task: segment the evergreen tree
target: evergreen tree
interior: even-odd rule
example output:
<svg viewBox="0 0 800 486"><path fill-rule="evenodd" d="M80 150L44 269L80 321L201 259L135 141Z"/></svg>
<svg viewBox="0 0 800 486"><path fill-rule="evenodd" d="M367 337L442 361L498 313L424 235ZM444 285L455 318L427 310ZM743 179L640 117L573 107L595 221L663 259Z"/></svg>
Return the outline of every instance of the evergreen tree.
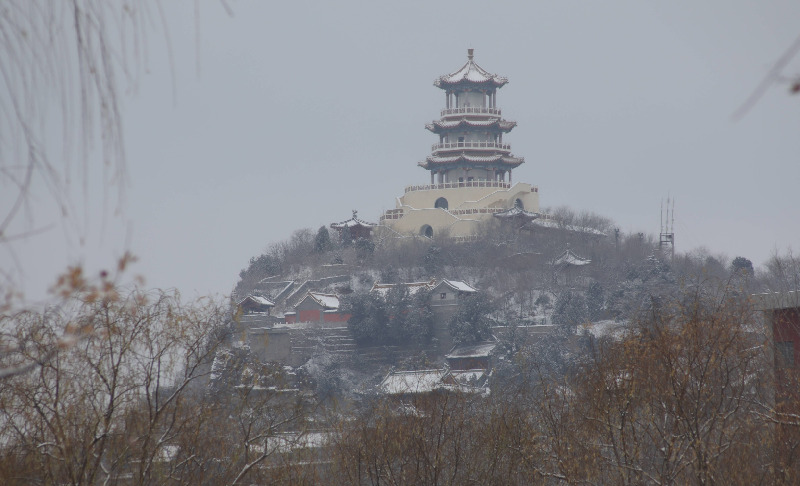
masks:
<svg viewBox="0 0 800 486"><path fill-rule="evenodd" d="M589 287L586 294L586 300L588 316L588 320L595 321L601 319L604 305L604 290L602 286L599 282L592 282Z"/></svg>
<svg viewBox="0 0 800 486"><path fill-rule="evenodd" d="M433 276L437 275L440 271L443 265L442 257L440 248L432 244L428 249L423 258L423 265L428 275Z"/></svg>
<svg viewBox="0 0 800 486"><path fill-rule="evenodd" d="M414 343L420 344L429 342L433 336L434 316L430 307L430 293L419 289L410 299L410 307L404 323L405 325L404 333L408 340Z"/></svg>
<svg viewBox="0 0 800 486"><path fill-rule="evenodd" d="M364 260L372 256L374 252L375 248L375 244L370 240L366 238L358 238L355 242L354 246L356 251L356 254L359 260Z"/></svg>
<svg viewBox="0 0 800 486"><path fill-rule="evenodd" d="M731 273L736 274L753 275L754 271L752 261L746 258L739 256L735 257L731 264Z"/></svg>
<svg viewBox="0 0 800 486"><path fill-rule="evenodd" d="M485 294L476 294L463 299L457 312L451 319L448 326L451 335L455 343L460 344L473 344L488 339L491 335L491 327L495 322L488 316L496 309L494 304Z"/></svg>
<svg viewBox="0 0 800 486"><path fill-rule="evenodd" d="M356 294L346 297L342 303L342 312L351 315L348 325L356 341L367 344L374 344L381 343L387 335L387 329L388 319L385 302L380 296L374 293Z"/></svg>
<svg viewBox="0 0 800 486"><path fill-rule="evenodd" d="M582 294L576 291L568 290L559 295L554 306L552 317L552 322L557 326L560 333L569 335L574 334L578 325L588 320L588 312L586 300Z"/></svg>
<svg viewBox="0 0 800 486"><path fill-rule="evenodd" d="M333 247L329 233L328 229L324 226L321 226L318 231L315 238L314 247L315 251L319 253L323 253L329 251Z"/></svg>
<svg viewBox="0 0 800 486"><path fill-rule="evenodd" d="M385 299L376 293L358 294L345 298L342 308L344 312L351 314L348 324L356 340L366 344L390 344L425 343L431 339L434 320L427 293L421 291L412 296L405 286L399 285L388 290Z"/></svg>

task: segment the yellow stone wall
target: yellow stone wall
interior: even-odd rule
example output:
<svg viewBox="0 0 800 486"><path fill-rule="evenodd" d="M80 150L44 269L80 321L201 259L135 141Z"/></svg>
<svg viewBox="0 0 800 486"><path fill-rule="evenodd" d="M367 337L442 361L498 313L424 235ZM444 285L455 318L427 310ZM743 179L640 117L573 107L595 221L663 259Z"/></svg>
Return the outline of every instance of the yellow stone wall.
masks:
<svg viewBox="0 0 800 486"><path fill-rule="evenodd" d="M426 224L432 227L434 236L447 235L453 237L468 236L473 235L479 222L493 217L491 213L463 214L462 211L480 210L489 208L496 209L507 209L514 206L516 199L520 199L526 211L539 212L539 199L537 189L526 183L518 183L507 189L498 188L464 187L409 191L396 200L397 209L402 209L402 216L398 219L386 219L381 223L399 234L418 235ZM448 210L434 208L435 203L441 196L448 200Z"/></svg>

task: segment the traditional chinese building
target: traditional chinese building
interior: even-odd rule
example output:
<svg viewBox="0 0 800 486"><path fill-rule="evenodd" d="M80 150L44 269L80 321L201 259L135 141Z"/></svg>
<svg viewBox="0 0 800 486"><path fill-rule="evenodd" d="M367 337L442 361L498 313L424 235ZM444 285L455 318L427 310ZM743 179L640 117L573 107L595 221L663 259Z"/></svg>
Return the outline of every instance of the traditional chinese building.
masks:
<svg viewBox="0 0 800 486"><path fill-rule="evenodd" d="M445 92L445 107L441 112L441 118L426 125L427 129L438 136L438 143L433 145L431 154L419 165L430 172L430 184L405 187L405 194L398 198L395 209L387 211L381 218L382 224L401 234L417 234L429 237L443 235L455 237L473 235L478 223L514 207L531 212L539 212L538 188L526 183L512 184L512 170L524 163L524 159L511 154L511 146L503 141L503 135L508 133L516 126L516 122L505 120L497 103L497 91L508 82L507 78L488 72L475 63L472 49L468 49L468 61L457 71L437 78L433 84Z"/></svg>
<svg viewBox="0 0 800 486"><path fill-rule="evenodd" d="M285 320L287 324L300 323L311 323L315 322L324 323L346 323L349 319L351 315L342 313L339 308L340 304L339 298L335 295L316 292L308 292L304 298L295 306L295 311L285 313Z"/></svg>
<svg viewBox="0 0 800 486"><path fill-rule="evenodd" d="M264 297L256 295L249 295L236 303L237 309L237 313L245 315L258 314L264 314L269 315L271 310L275 305L272 301Z"/></svg>
<svg viewBox="0 0 800 486"><path fill-rule="evenodd" d="M367 222L358 218L356 209L352 213L352 218L341 222L330 224L330 227L338 232L340 239L350 239L355 240L360 238L371 239L372 230L377 225L374 223Z"/></svg>
<svg viewBox="0 0 800 486"><path fill-rule="evenodd" d="M490 356L497 345L497 341L490 341L471 345L461 345L453 347L445 357L447 361L449 368L454 371L482 370L487 371L491 369Z"/></svg>
<svg viewBox="0 0 800 486"><path fill-rule="evenodd" d="M583 268L591 263L590 259L583 258L574 253L571 249L568 248L552 261L552 265L554 273L554 281L560 285L570 285L578 281L582 280L583 274Z"/></svg>
<svg viewBox="0 0 800 486"><path fill-rule="evenodd" d="M524 210L515 204L513 207L501 212L494 213L493 216L502 222L507 223L518 229L528 228L531 222L541 217L539 213Z"/></svg>

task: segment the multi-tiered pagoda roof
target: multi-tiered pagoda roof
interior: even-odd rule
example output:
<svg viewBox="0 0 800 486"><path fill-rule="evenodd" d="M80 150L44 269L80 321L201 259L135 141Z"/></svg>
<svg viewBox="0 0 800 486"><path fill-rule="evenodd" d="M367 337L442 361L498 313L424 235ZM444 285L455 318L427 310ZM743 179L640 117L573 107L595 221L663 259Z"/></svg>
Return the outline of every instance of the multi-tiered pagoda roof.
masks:
<svg viewBox="0 0 800 486"><path fill-rule="evenodd" d="M446 107L441 113L441 118L426 125L426 129L440 136L440 143L433 145L431 154L419 165L444 179L456 176L457 171L479 169L475 173L469 175L477 180L504 180L506 173L524 162L524 158L513 156L510 146L502 142L502 135L509 132L516 126L516 122L503 119L496 103L496 90L508 83L508 79L483 69L474 61L473 50L468 49L468 62L455 72L441 76L434 81L434 85L446 91L447 100Z"/></svg>
<svg viewBox="0 0 800 486"><path fill-rule="evenodd" d="M499 75L490 73L475 63L473 57L473 49L468 49L468 62L458 70L450 74L441 76L434 81L434 85L443 89L449 89L463 85L478 85L491 86L495 88L499 88L508 83L508 79Z"/></svg>
<svg viewBox="0 0 800 486"><path fill-rule="evenodd" d="M426 124L426 129L438 134L448 130L454 129L481 128L485 129L487 128L498 129L506 133L510 132L516 125L516 121L508 121L498 118L492 118L485 120L479 120L464 117L455 120L451 119L444 119L436 120L429 124Z"/></svg>

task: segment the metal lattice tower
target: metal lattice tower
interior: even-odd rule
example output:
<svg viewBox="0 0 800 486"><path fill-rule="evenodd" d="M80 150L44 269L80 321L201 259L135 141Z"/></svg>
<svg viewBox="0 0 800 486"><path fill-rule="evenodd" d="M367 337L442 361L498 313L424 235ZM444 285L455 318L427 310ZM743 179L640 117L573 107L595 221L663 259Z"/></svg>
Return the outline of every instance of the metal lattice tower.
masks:
<svg viewBox="0 0 800 486"><path fill-rule="evenodd" d="M665 205L663 199L661 205L661 215L659 241L659 250L662 255L669 255L670 259L674 258L675 245L674 222L674 207L675 199L668 196Z"/></svg>

